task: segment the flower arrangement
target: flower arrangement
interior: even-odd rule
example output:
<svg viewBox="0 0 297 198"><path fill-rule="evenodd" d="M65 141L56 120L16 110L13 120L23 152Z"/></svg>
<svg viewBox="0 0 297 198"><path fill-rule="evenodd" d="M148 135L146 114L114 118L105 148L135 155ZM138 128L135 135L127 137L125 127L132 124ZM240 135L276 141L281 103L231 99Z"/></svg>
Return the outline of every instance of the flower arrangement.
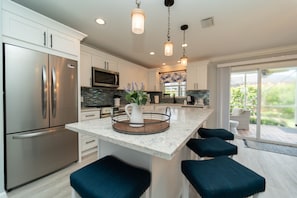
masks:
<svg viewBox="0 0 297 198"><path fill-rule="evenodd" d="M135 103L139 105L144 105L146 104L148 95L147 94L144 90L144 86L142 82L141 85L141 87L139 88L136 82L132 82L132 84L131 86L130 82L125 90L127 94L125 95L125 99L130 103Z"/></svg>

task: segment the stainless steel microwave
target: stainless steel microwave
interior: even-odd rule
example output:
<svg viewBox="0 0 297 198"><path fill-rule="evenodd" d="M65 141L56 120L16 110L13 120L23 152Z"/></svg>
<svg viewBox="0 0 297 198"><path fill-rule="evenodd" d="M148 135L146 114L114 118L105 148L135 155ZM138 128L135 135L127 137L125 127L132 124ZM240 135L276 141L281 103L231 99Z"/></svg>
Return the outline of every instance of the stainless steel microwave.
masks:
<svg viewBox="0 0 297 198"><path fill-rule="evenodd" d="M119 72L112 71L108 70L105 70L100 68L92 67L92 86L95 87L106 87L115 88L119 87Z"/></svg>

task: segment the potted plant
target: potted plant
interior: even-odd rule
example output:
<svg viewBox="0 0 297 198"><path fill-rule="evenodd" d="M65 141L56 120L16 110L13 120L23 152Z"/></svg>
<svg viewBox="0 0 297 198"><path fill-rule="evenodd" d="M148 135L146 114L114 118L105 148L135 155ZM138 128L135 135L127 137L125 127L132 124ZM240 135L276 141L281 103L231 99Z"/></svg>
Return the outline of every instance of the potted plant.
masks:
<svg viewBox="0 0 297 198"><path fill-rule="evenodd" d="M138 87L137 83L133 82L132 81L132 85L129 83L126 89L126 93L125 98L130 104L127 104L125 107L125 111L128 117L129 117L130 123L129 125L132 127L140 127L144 126L144 121L141 108L141 105L145 105L146 104L148 95L147 94L144 90L143 82L142 84L141 82L141 87Z"/></svg>

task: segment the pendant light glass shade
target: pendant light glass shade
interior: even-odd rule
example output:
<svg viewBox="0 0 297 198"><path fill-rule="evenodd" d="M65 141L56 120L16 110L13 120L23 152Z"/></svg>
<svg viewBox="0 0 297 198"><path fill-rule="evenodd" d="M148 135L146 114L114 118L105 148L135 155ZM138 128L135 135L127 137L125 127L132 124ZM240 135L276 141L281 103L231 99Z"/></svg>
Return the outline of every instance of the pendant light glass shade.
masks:
<svg viewBox="0 0 297 198"><path fill-rule="evenodd" d="M144 23L145 15L143 10L139 8L134 8L136 9L133 9L131 13L132 21L132 32L136 34L143 34L144 32Z"/></svg>
<svg viewBox="0 0 297 198"><path fill-rule="evenodd" d="M187 64L188 58L186 56L182 56L180 59L181 65L186 66L187 66Z"/></svg>
<svg viewBox="0 0 297 198"><path fill-rule="evenodd" d="M185 41L185 30L189 29L188 28L188 25L184 24L186 25L182 25L181 28L182 31L183 29L183 44L182 42L183 55L180 59L181 65L186 66L187 66L188 58L185 54L186 53L186 49L187 45Z"/></svg>
<svg viewBox="0 0 297 198"><path fill-rule="evenodd" d="M172 56L173 54L173 43L170 41L168 41L164 43L164 55L167 56Z"/></svg>

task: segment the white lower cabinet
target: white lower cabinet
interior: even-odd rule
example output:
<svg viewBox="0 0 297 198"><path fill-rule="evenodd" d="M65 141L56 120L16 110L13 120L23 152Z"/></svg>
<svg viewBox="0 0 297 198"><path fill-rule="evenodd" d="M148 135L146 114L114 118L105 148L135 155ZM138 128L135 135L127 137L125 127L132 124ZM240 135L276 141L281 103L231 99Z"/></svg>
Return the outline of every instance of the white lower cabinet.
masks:
<svg viewBox="0 0 297 198"><path fill-rule="evenodd" d="M81 155L82 157L97 151L97 148L98 142L96 137L87 135L80 134L80 149ZM82 109L80 121L96 119L100 119L100 111L99 109L95 109L93 110L83 110Z"/></svg>

